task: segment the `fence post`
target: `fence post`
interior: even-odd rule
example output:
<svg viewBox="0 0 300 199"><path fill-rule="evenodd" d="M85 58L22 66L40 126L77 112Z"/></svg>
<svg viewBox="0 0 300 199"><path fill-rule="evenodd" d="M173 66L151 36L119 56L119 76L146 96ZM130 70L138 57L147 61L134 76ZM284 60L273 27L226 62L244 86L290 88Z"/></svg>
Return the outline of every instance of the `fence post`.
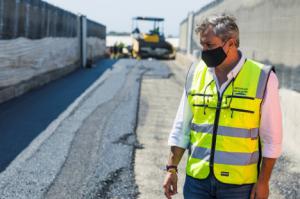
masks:
<svg viewBox="0 0 300 199"><path fill-rule="evenodd" d="M24 19L25 23L25 37L28 38L29 38L30 33L29 31L31 27L30 26L30 14L31 8L30 3L26 3L25 16L25 21Z"/></svg>
<svg viewBox="0 0 300 199"><path fill-rule="evenodd" d="M20 5L20 0L15 0L15 9L14 13L15 11L14 22L14 30L13 37L16 38L18 37L19 33L19 21Z"/></svg>
<svg viewBox="0 0 300 199"><path fill-rule="evenodd" d="M187 54L191 55L192 53L192 41L193 37L194 21L194 13L192 12L191 11L188 15L188 22L187 29L188 27L187 38Z"/></svg>
<svg viewBox="0 0 300 199"><path fill-rule="evenodd" d="M79 34L80 50L80 54L81 66L85 68L87 65L87 20L86 16L81 15L80 17L79 15Z"/></svg>

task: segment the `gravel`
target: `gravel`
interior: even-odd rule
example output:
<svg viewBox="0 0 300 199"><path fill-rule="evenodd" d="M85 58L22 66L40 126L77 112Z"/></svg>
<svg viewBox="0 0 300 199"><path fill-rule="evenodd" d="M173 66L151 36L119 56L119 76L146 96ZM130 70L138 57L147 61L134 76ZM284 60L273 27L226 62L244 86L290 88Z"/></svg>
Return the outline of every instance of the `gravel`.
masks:
<svg viewBox="0 0 300 199"><path fill-rule="evenodd" d="M282 153L284 154L278 159L272 174L270 186L271 194L270 198L275 199L279 199L283 198L290 199L299 199L300 197L300 170L299 165L296 161L292 161L292 160L286 153Z"/></svg>
<svg viewBox="0 0 300 199"><path fill-rule="evenodd" d="M164 62L153 60L145 60L139 61L127 59L123 59L115 63L112 68L103 75L43 132L18 156L4 172L0 173L0 194L1 198L17 199L22 198L60 198L123 199L133 199L143 195L140 191L145 189L140 189L134 171L136 165L135 158L136 149L143 149L144 145L137 140L136 130L139 107L141 83L142 78L158 79L173 77L172 87L178 89L184 81L180 74L185 70L173 68L171 64L173 75ZM300 198L300 177L299 164L285 153L278 160L271 179L270 199L296 199ZM153 135L154 142L164 142L165 137L158 135ZM160 153L153 154L152 159L164 161ZM179 74L181 78L173 78L174 74ZM155 162L156 168L160 167L161 163ZM165 125L164 134L169 130ZM159 109L155 114L163 114ZM167 93L166 98L173 96ZM160 183L156 189L161 189ZM160 171L156 174L160 177ZM162 194L156 190L156 194ZM145 134L145 139L149 136Z"/></svg>
<svg viewBox="0 0 300 199"><path fill-rule="evenodd" d="M32 199L38 198L135 198L138 192L133 173L133 165L134 149L141 146L136 141L135 131L138 106L140 85L143 73L147 72L151 75L169 76L169 69L158 61L140 61L123 59L119 61L93 84L90 89L71 105L66 112L62 114L24 150L0 176L0 192L1 198L28 198Z"/></svg>

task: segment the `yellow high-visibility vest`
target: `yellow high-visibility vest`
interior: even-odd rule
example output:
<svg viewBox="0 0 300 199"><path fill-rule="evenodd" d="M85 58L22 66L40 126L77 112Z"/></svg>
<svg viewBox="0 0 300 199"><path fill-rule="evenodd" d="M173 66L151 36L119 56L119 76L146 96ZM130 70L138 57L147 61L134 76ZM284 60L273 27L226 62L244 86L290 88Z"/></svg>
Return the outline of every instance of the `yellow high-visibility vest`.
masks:
<svg viewBox="0 0 300 199"><path fill-rule="evenodd" d="M257 180L259 166L260 152L259 128L260 124L261 106L269 75L273 67L264 65L255 61L247 59L236 77L232 79L220 97L218 93L215 82L206 65L203 61L198 64L193 72L191 84L188 90L188 99L193 115L191 123L189 153L186 171L189 176L200 179L206 178L211 171L220 182L231 184L246 184L255 183Z"/></svg>

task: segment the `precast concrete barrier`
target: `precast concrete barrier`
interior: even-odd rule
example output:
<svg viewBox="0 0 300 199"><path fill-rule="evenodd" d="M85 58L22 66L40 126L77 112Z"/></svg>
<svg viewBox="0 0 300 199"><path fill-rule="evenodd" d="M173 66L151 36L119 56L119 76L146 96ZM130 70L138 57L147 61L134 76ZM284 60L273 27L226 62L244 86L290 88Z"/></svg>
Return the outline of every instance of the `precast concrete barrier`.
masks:
<svg viewBox="0 0 300 199"><path fill-rule="evenodd" d="M85 67L97 59L104 56L105 50L106 26L88 19L86 16L79 16L40 0L0 0L0 103L20 95L32 89L45 84L51 81L67 74L79 67Z"/></svg>

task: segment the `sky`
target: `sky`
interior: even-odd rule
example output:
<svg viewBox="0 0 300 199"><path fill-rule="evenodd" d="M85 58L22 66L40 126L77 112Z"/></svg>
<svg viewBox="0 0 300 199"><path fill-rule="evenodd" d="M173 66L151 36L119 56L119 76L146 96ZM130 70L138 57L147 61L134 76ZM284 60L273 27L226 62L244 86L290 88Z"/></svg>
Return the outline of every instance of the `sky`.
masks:
<svg viewBox="0 0 300 199"><path fill-rule="evenodd" d="M149 1L143 0L43 0L45 1L59 7L77 14L79 13L85 15L90 19L106 25L108 31L127 32L131 32L131 18L137 16L146 16L161 17L165 18L165 34L168 35L178 36L179 32L179 25L182 20L186 18L188 13L191 11L197 12L201 7L214 0L147 0Z"/></svg>

